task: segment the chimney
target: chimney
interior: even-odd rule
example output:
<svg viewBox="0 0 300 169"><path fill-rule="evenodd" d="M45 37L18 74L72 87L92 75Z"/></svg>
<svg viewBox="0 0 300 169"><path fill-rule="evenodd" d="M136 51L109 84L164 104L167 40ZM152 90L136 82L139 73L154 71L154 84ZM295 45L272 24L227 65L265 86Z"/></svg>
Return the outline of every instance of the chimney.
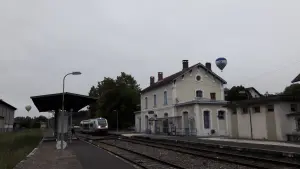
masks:
<svg viewBox="0 0 300 169"><path fill-rule="evenodd" d="M150 78L150 86L154 84L155 80L155 78L156 77L152 76Z"/></svg>
<svg viewBox="0 0 300 169"><path fill-rule="evenodd" d="M189 67L188 60L184 60L182 61L183 69L183 70L188 68Z"/></svg>
<svg viewBox="0 0 300 169"><path fill-rule="evenodd" d="M211 63L209 62L208 61L205 65L206 68L210 70L212 70L211 67Z"/></svg>
<svg viewBox="0 0 300 169"><path fill-rule="evenodd" d="M164 80L163 79L163 72L158 72L158 81Z"/></svg>

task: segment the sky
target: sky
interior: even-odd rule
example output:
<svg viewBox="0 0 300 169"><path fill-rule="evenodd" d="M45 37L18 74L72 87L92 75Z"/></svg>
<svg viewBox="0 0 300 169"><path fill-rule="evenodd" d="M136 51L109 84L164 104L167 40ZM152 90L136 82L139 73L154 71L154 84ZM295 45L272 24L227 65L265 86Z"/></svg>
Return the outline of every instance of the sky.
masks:
<svg viewBox="0 0 300 169"><path fill-rule="evenodd" d="M178 0L151 1L131 0L91 0L87 1L77 0L28 0L24 1L10 0L0 2L0 98L18 108L14 116L32 116L47 115L47 113L39 113L29 96L62 92L62 79L65 74L74 71L82 71L82 76L68 76L66 82L66 91L87 95L91 86L95 85L105 77L117 77L121 71L133 75L143 89L148 86L150 76L157 76L157 72L163 72L165 77L182 69L182 60L189 60L189 64L211 62L214 71L228 82L227 87L237 85L252 86L262 93L268 92L273 93L282 91L300 71L299 43L300 35L300 19L299 0L253 0L249 1L233 0L222 0L206 1L192 0L188 1ZM222 73L215 65L215 60L219 57L225 57L229 62ZM32 110L28 113L25 109L25 105L32 105Z"/></svg>

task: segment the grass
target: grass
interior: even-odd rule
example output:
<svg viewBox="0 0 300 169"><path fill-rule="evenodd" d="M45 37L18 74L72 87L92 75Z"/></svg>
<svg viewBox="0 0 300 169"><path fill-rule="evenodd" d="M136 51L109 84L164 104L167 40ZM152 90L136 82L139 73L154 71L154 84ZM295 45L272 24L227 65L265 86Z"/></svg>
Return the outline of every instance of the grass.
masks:
<svg viewBox="0 0 300 169"><path fill-rule="evenodd" d="M37 146L40 141L42 137L42 131L38 129L34 130L27 130L16 132L14 132L0 133L0 169L13 169L17 163L18 163L22 160Z"/></svg>

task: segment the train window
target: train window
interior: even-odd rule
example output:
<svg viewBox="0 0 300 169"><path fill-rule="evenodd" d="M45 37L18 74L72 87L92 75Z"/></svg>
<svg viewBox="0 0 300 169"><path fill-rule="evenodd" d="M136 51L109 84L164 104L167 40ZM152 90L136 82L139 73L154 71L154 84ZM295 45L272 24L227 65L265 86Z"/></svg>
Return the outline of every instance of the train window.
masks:
<svg viewBox="0 0 300 169"><path fill-rule="evenodd" d="M107 123L105 119L98 119L98 125L106 125L106 123Z"/></svg>

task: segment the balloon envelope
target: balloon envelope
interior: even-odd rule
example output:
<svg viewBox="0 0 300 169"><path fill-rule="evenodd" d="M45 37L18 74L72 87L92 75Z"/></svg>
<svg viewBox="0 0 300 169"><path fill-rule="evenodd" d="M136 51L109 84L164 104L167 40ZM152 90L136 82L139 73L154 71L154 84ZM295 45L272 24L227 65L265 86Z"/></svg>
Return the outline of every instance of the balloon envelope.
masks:
<svg viewBox="0 0 300 169"><path fill-rule="evenodd" d="M30 105L26 105L28 106L25 106L25 109L29 112L31 110L31 106Z"/></svg>
<svg viewBox="0 0 300 169"><path fill-rule="evenodd" d="M217 59L216 58L216 63L217 67L221 70L223 70L227 64L227 62L226 58L221 57Z"/></svg>

